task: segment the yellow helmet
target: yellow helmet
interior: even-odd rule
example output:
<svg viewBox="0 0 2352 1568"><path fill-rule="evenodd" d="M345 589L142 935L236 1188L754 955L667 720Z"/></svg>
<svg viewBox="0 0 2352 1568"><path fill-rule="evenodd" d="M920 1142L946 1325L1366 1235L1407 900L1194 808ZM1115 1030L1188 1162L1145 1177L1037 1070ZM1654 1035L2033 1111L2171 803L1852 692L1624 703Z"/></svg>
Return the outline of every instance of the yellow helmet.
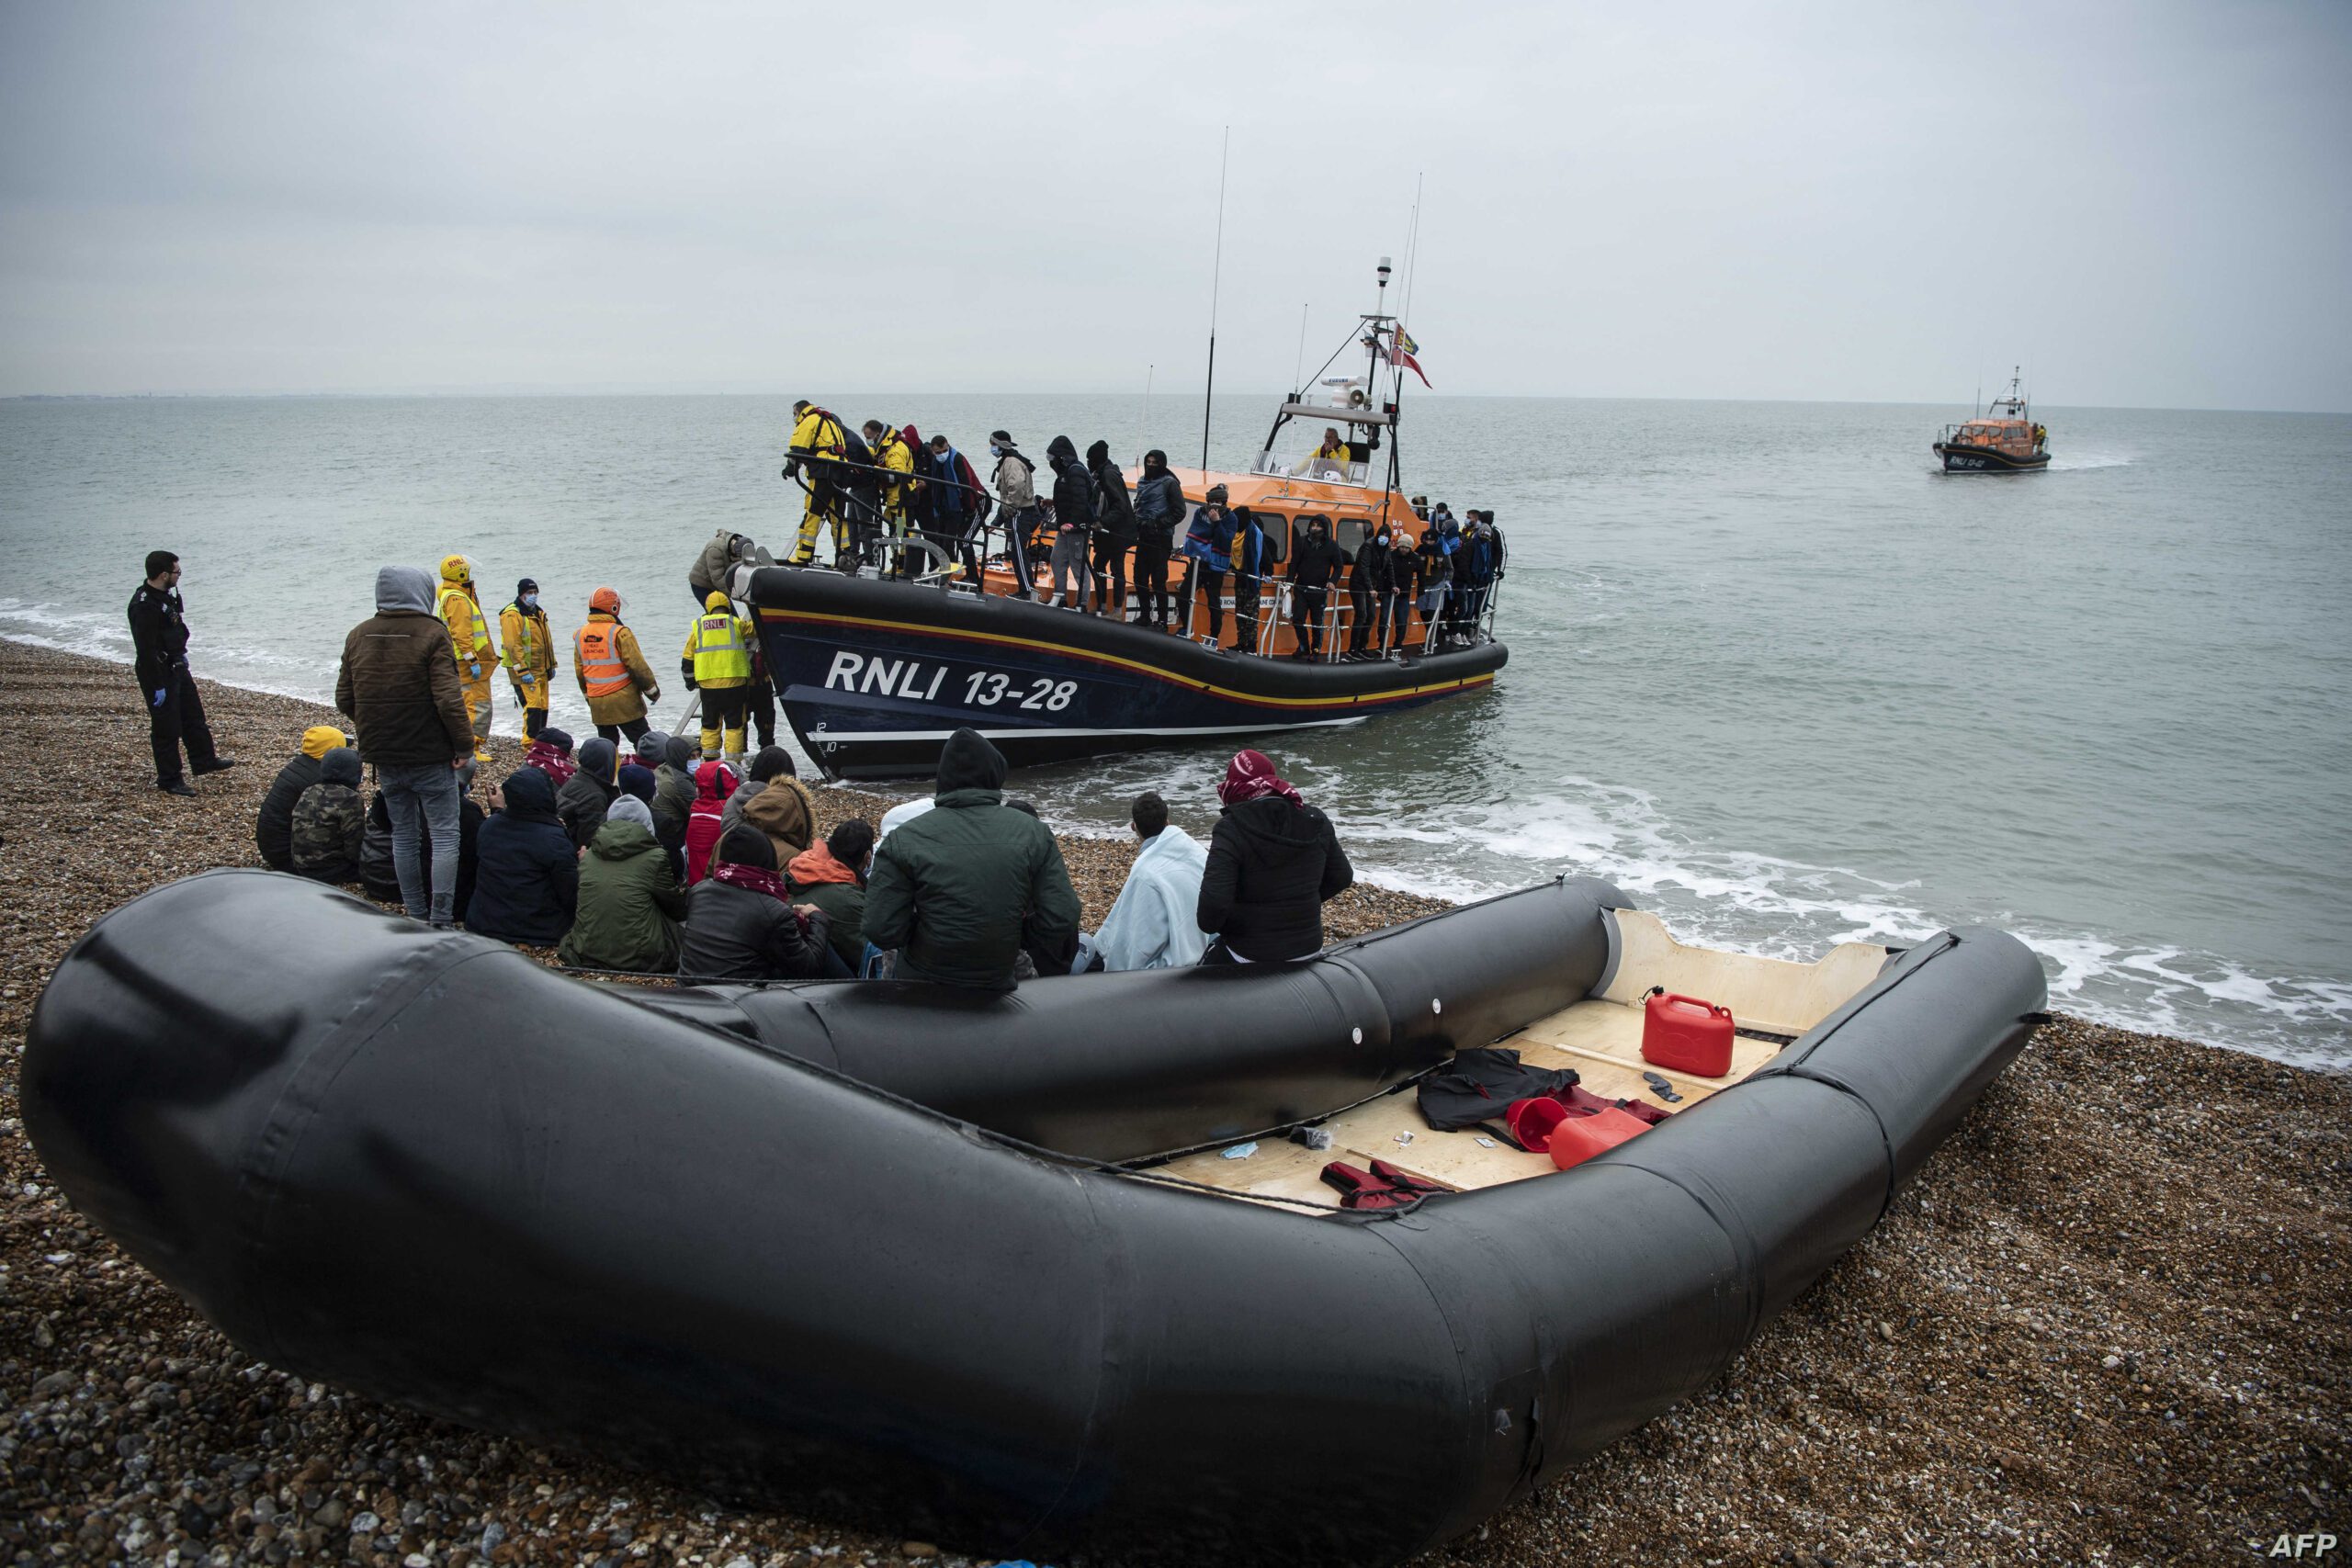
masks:
<svg viewBox="0 0 2352 1568"><path fill-rule="evenodd" d="M714 590L707 595L705 605L707 611L714 612L731 609L732 605L729 596L721 591Z"/></svg>
<svg viewBox="0 0 2352 1568"><path fill-rule="evenodd" d="M447 581L461 584L470 581L470 564L463 555L453 554L444 558L440 567L440 577Z"/></svg>

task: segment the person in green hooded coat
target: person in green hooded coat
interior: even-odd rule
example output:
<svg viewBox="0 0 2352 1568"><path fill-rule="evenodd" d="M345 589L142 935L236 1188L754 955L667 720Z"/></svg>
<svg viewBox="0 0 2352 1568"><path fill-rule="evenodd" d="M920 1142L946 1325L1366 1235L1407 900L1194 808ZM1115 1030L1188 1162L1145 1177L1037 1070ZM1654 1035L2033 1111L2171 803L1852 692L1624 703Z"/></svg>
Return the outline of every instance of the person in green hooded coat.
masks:
<svg viewBox="0 0 2352 1568"><path fill-rule="evenodd" d="M559 961L573 966L649 974L674 974L680 949L679 924L686 910L686 894L672 876L668 856L656 839L650 808L635 796L624 795L614 802L581 860L575 919L559 949Z"/></svg>
<svg viewBox="0 0 2352 1568"><path fill-rule="evenodd" d="M1001 786L1008 768L1001 753L969 728L956 729L944 745L935 778L935 808L895 829L876 850L865 897L863 936L878 949L901 951L896 976L1002 992L1014 989L1016 964L1023 949L1052 949L1074 940L1081 909L1052 833L1035 816L1004 806Z"/></svg>

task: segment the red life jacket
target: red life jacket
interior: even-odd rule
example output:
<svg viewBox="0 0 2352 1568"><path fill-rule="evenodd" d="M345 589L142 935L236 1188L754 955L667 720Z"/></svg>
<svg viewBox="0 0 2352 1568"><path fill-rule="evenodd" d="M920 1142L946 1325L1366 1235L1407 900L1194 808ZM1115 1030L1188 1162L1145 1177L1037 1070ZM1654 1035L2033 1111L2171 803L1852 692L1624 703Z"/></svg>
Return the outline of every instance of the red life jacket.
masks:
<svg viewBox="0 0 2352 1568"><path fill-rule="evenodd" d="M713 850L721 836L724 804L736 787L734 774L716 759L704 761L696 771L696 796L690 808L685 827L684 848L688 886L698 883L706 874Z"/></svg>

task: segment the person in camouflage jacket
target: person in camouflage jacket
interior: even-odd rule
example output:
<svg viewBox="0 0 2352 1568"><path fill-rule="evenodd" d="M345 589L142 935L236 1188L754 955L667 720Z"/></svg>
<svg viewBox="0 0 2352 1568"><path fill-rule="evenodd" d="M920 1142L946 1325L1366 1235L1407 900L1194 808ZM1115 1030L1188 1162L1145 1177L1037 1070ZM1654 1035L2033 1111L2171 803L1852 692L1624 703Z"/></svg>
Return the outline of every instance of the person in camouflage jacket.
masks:
<svg viewBox="0 0 2352 1568"><path fill-rule="evenodd" d="M292 810L290 834L292 869L300 874L331 884L352 883L358 879L366 812L360 792L361 762L358 751L346 746L329 750L322 761L320 781L305 788Z"/></svg>

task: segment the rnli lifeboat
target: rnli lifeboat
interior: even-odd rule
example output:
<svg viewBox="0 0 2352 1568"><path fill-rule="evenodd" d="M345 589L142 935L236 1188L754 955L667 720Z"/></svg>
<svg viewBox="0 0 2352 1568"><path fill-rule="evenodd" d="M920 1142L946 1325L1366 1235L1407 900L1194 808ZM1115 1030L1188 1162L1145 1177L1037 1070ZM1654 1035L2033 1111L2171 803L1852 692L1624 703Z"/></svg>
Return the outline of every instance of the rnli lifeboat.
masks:
<svg viewBox="0 0 2352 1568"><path fill-rule="evenodd" d="M1171 467L1187 502L1169 569L1170 592L1181 595L1175 624L1165 630L1139 622L1131 561L1125 615L1110 617L1044 604L1052 587L1042 537L1013 549L1003 513L985 531L977 581L937 543L883 541L846 569L742 566L729 586L752 608L779 704L800 743L830 779L928 778L948 735L966 726L987 737L1016 769L1168 744L1230 744L1236 737L1358 725L1396 712L1488 691L1509 654L1494 629L1505 557L1498 538L1491 581L1460 588L1431 618L1409 609L1401 625L1360 626L1347 586L1353 565L1336 574L1305 639L1290 569L1310 521L1320 519L1346 558L1384 525L1418 543L1425 528L1403 493L1396 445L1402 372L1393 362L1396 318L1367 313L1325 367L1359 346L1369 359L1363 374L1329 377L1284 400L1247 471ZM1248 508L1266 536L1265 564L1253 615L1227 572L1214 627L1205 592L1193 592L1182 549L1187 524L1217 485L1233 509ZM1052 476L1041 464L1035 477L1042 511ZM1125 470L1131 492L1141 466Z"/></svg>
<svg viewBox="0 0 2352 1568"><path fill-rule="evenodd" d="M1940 457L1945 472L2002 472L2041 469L2050 462L2046 427L2031 420L2028 401L2020 392L2020 376L2014 374L2008 395L1996 400L1985 412L1962 423L1947 426L1931 449Z"/></svg>

